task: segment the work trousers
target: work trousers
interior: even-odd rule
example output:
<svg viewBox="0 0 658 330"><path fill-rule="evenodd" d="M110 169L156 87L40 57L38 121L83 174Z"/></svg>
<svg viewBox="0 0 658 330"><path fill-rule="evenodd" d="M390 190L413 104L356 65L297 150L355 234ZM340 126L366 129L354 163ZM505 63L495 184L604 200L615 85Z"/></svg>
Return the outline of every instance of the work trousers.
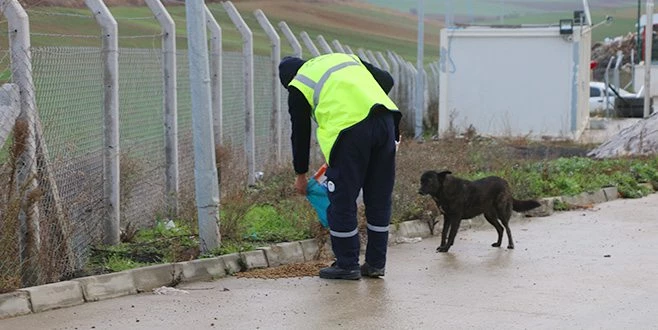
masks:
<svg viewBox="0 0 658 330"><path fill-rule="evenodd" d="M365 260L370 266L377 268L385 268L389 227L391 215L392 194L395 176L395 156L396 152L395 139L394 116L389 110L373 110L367 118L342 132L332 150L329 166L326 172L330 203L327 214L333 251L337 260L337 266L344 269L358 269L359 263L360 242L357 225L357 198L361 189L363 189L363 199L367 221L367 242Z"/></svg>

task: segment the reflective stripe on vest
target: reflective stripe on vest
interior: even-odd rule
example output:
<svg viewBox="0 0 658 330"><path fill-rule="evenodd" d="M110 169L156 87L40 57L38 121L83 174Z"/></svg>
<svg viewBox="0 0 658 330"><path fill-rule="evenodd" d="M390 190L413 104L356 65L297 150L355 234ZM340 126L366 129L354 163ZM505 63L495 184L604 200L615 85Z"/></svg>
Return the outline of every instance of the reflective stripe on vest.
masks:
<svg viewBox="0 0 658 330"><path fill-rule="evenodd" d="M317 140L327 163L331 166L331 152L340 132L358 123L366 118L373 106L378 104L389 110L397 111L397 107L381 87L357 56L338 53L333 53L319 56L309 60L299 69L295 77L288 86L292 86L301 92L311 108L311 116L318 125Z"/></svg>
<svg viewBox="0 0 658 330"><path fill-rule="evenodd" d="M319 101L320 94L326 82L329 78L331 74L337 71L350 66L361 65L355 59L354 62L346 62L338 64L330 68L325 72L317 83L310 78L301 74L297 75L295 78L305 85L312 89L313 89L312 117L315 118L314 113Z"/></svg>

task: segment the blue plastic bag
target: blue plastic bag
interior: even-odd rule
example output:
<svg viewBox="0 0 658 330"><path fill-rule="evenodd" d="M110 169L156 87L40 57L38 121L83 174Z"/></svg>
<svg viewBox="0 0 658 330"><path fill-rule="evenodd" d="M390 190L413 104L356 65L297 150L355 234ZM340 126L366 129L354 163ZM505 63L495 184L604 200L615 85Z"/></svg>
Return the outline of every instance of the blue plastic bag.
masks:
<svg viewBox="0 0 658 330"><path fill-rule="evenodd" d="M307 183L306 192L306 197L315 210L318 215L320 222L324 228L328 227L327 213L327 209L330 203L327 188L319 183L315 178L311 177Z"/></svg>

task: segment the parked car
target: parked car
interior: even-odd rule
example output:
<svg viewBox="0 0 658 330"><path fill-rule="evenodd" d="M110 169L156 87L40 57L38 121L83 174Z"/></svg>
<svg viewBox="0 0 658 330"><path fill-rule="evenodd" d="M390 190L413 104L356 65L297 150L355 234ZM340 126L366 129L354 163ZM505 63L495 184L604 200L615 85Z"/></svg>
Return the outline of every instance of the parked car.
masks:
<svg viewBox="0 0 658 330"><path fill-rule="evenodd" d="M590 89L589 106L590 114L605 113L609 112L611 115L614 110L615 101L617 98L617 94L609 87L606 89L605 83L592 81L590 84ZM620 97L631 98L638 97L637 95L620 88L615 88Z"/></svg>

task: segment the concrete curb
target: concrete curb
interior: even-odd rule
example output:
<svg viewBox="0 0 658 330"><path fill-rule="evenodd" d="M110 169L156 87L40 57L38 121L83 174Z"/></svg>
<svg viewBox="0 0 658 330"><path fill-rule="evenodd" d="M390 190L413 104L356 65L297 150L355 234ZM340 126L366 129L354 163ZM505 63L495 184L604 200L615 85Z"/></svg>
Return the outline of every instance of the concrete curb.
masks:
<svg viewBox="0 0 658 330"><path fill-rule="evenodd" d="M240 253L242 264L246 270L254 269L259 268L268 268L268 261L263 250L254 250Z"/></svg>
<svg viewBox="0 0 658 330"><path fill-rule="evenodd" d="M222 259L225 265L226 273L230 275L241 271L243 267L242 266L242 261L241 257L239 253L232 253L234 254L229 254L221 256Z"/></svg>
<svg viewBox="0 0 658 330"><path fill-rule="evenodd" d="M619 194L618 189L617 187L607 187L602 189L606 197L606 201L610 201L615 200L619 198Z"/></svg>
<svg viewBox="0 0 658 330"><path fill-rule="evenodd" d="M28 293L30 299L32 311L36 313L53 309L78 305L85 302L80 284L76 281L65 281L55 283L32 287L19 290Z"/></svg>
<svg viewBox="0 0 658 330"><path fill-rule="evenodd" d="M230 254L217 257L170 264L155 265L121 272L87 277L61 282L21 289L14 292L0 295L0 319L44 311L57 308L74 306L82 303L107 299L143 292L162 286L172 285L181 281L186 282L220 278L244 270L279 266L286 264L314 260L318 252L318 241L313 238L301 241L281 243L259 248L257 250ZM552 207L557 199L573 205L585 206L619 199L617 187L608 187L594 192L581 194L574 196L545 198L541 200L542 210L537 212L515 213L510 221L518 221L527 216L547 216L553 213ZM426 221L414 220L392 225L389 236L389 244L399 243L398 238L424 238L433 236ZM461 229L478 227L487 223L483 216L463 221ZM330 242L325 242L326 251L331 252Z"/></svg>
<svg viewBox="0 0 658 330"><path fill-rule="evenodd" d="M183 274L181 265L177 264L163 264L161 265L156 265L133 269L128 271L132 277L135 289L139 292L144 292L163 286L173 286L177 283L182 281Z"/></svg>
<svg viewBox="0 0 658 330"><path fill-rule="evenodd" d="M28 314L32 312L31 307L30 298L28 292L24 291L17 291L0 295L0 319L1 319Z"/></svg>
<svg viewBox="0 0 658 330"><path fill-rule="evenodd" d="M80 283L85 301L89 302L94 301L98 301L137 293L133 278L131 271L125 271L121 272L87 277L73 280Z"/></svg>
<svg viewBox="0 0 658 330"><path fill-rule="evenodd" d="M182 276L182 280L186 282L206 280L209 280L223 277L227 275L227 267L224 261L224 258L218 257L214 257L216 258L200 259L178 263L181 268Z"/></svg>
<svg viewBox="0 0 658 330"><path fill-rule="evenodd" d="M302 249L303 255L305 261L310 261L315 260L316 256L318 256L319 250L319 245L317 240L315 239L309 239L305 240L299 241Z"/></svg>
<svg viewBox="0 0 658 330"><path fill-rule="evenodd" d="M264 253L269 267L273 267L278 266L285 264L305 262L304 253L300 242L290 242L288 243L282 243L273 245L266 247L262 247L258 249Z"/></svg>
<svg viewBox="0 0 658 330"><path fill-rule="evenodd" d="M606 195L603 189L591 192L584 192L578 195L572 196L563 196L562 201L571 206L582 207L600 203L608 201Z"/></svg>

